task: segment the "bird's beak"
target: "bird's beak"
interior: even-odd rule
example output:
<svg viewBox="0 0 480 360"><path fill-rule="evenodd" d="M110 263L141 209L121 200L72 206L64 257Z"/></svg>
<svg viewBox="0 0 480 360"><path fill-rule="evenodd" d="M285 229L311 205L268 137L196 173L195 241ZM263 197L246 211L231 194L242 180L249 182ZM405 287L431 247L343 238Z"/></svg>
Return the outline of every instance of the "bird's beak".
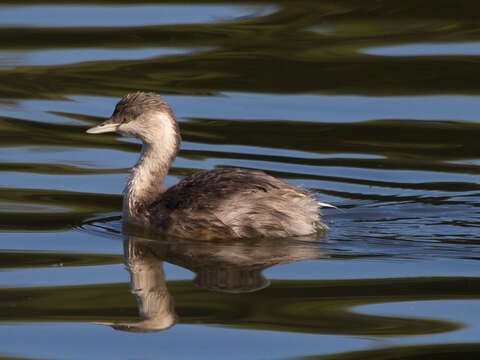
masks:
<svg viewBox="0 0 480 360"><path fill-rule="evenodd" d="M111 118L108 120L98 125L87 130L86 132L90 134L98 134L110 132L115 132L121 124L117 123L113 123Z"/></svg>

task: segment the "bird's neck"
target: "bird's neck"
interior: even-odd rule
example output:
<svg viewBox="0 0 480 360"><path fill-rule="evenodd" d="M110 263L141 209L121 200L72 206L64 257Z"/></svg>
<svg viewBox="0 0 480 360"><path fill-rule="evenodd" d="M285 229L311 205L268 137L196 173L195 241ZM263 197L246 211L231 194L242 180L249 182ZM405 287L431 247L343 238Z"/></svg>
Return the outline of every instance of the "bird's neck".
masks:
<svg viewBox="0 0 480 360"><path fill-rule="evenodd" d="M165 191L164 181L170 167L176 155L176 149L170 149L158 144L152 143L143 143L142 148L141 155L136 165L133 167L124 192L124 214L128 216L138 218L145 209L162 195Z"/></svg>

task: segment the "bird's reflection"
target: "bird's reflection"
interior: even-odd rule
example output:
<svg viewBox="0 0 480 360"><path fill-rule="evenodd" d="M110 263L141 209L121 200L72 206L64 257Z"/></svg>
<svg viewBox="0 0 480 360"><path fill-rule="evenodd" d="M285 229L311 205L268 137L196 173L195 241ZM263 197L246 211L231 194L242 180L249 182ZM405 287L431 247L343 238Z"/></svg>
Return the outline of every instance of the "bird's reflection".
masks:
<svg viewBox="0 0 480 360"><path fill-rule="evenodd" d="M166 329L174 325L177 319L174 307L174 301L167 288L163 266L164 261L177 265L190 270L196 274L194 283L201 288L213 291L233 293L244 293L258 291L268 286L271 282L263 276L262 271L275 265L321 258L325 256L317 242L310 242L274 239L270 240L257 240L237 242L216 241L183 241L155 240L137 236L129 236L124 242L124 261L131 278L131 291L137 298L140 320L132 322L123 322L105 323L118 330L137 332L152 332Z"/></svg>
<svg viewBox="0 0 480 360"><path fill-rule="evenodd" d="M124 241L124 261L126 268L130 274L130 287L131 291L136 297L138 303L140 320L133 322L118 322L110 324L114 329L119 330L137 332L153 332L166 329L174 325L177 317L174 308L174 301L167 289L163 264L163 259L158 257L155 252L156 246L151 246L154 242L139 238L131 237Z"/></svg>

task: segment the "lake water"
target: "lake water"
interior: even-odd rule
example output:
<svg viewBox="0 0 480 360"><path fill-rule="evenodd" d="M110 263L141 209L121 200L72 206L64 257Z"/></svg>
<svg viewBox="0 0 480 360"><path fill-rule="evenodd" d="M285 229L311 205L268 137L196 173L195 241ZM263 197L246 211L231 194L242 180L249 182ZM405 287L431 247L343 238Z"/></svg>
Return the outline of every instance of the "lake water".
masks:
<svg viewBox="0 0 480 360"><path fill-rule="evenodd" d="M478 359L480 355L480 120L480 34L478 1L431 1L323 0L226 2L212 1L86 1L0 1L0 322L0 358L5 359L337 359ZM331 230L317 242L294 239L251 241L171 241L124 234L121 221L121 194L130 168L138 158L139 142L113 135L89 136L84 130L108 117L120 97L133 90L156 91L171 104L180 122L184 144L167 179L167 186L196 171L231 166L259 169L313 191L318 199L338 206L322 212Z"/></svg>

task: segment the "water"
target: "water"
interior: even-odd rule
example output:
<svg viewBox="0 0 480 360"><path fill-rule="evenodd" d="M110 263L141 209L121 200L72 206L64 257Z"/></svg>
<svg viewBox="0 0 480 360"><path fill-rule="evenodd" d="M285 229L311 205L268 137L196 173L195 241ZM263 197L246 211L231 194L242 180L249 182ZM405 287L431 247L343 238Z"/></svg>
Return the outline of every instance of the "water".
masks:
<svg viewBox="0 0 480 360"><path fill-rule="evenodd" d="M476 1L319 1L227 3L212 1L137 1L80 1L0 2L0 260L0 354L1 358L56 359L251 358L368 359L478 358L480 351L480 266L480 160L479 81L480 30L474 17L480 9ZM257 168L313 191L319 199L338 206L323 212L330 229L324 238L315 242L296 239L231 242L167 241L124 232L121 223L121 193L130 167L138 157L139 143L113 135L91 136L83 131L110 115L118 98L135 89L159 92L173 106L181 124L183 147L166 181L169 186L192 172L226 166Z"/></svg>

